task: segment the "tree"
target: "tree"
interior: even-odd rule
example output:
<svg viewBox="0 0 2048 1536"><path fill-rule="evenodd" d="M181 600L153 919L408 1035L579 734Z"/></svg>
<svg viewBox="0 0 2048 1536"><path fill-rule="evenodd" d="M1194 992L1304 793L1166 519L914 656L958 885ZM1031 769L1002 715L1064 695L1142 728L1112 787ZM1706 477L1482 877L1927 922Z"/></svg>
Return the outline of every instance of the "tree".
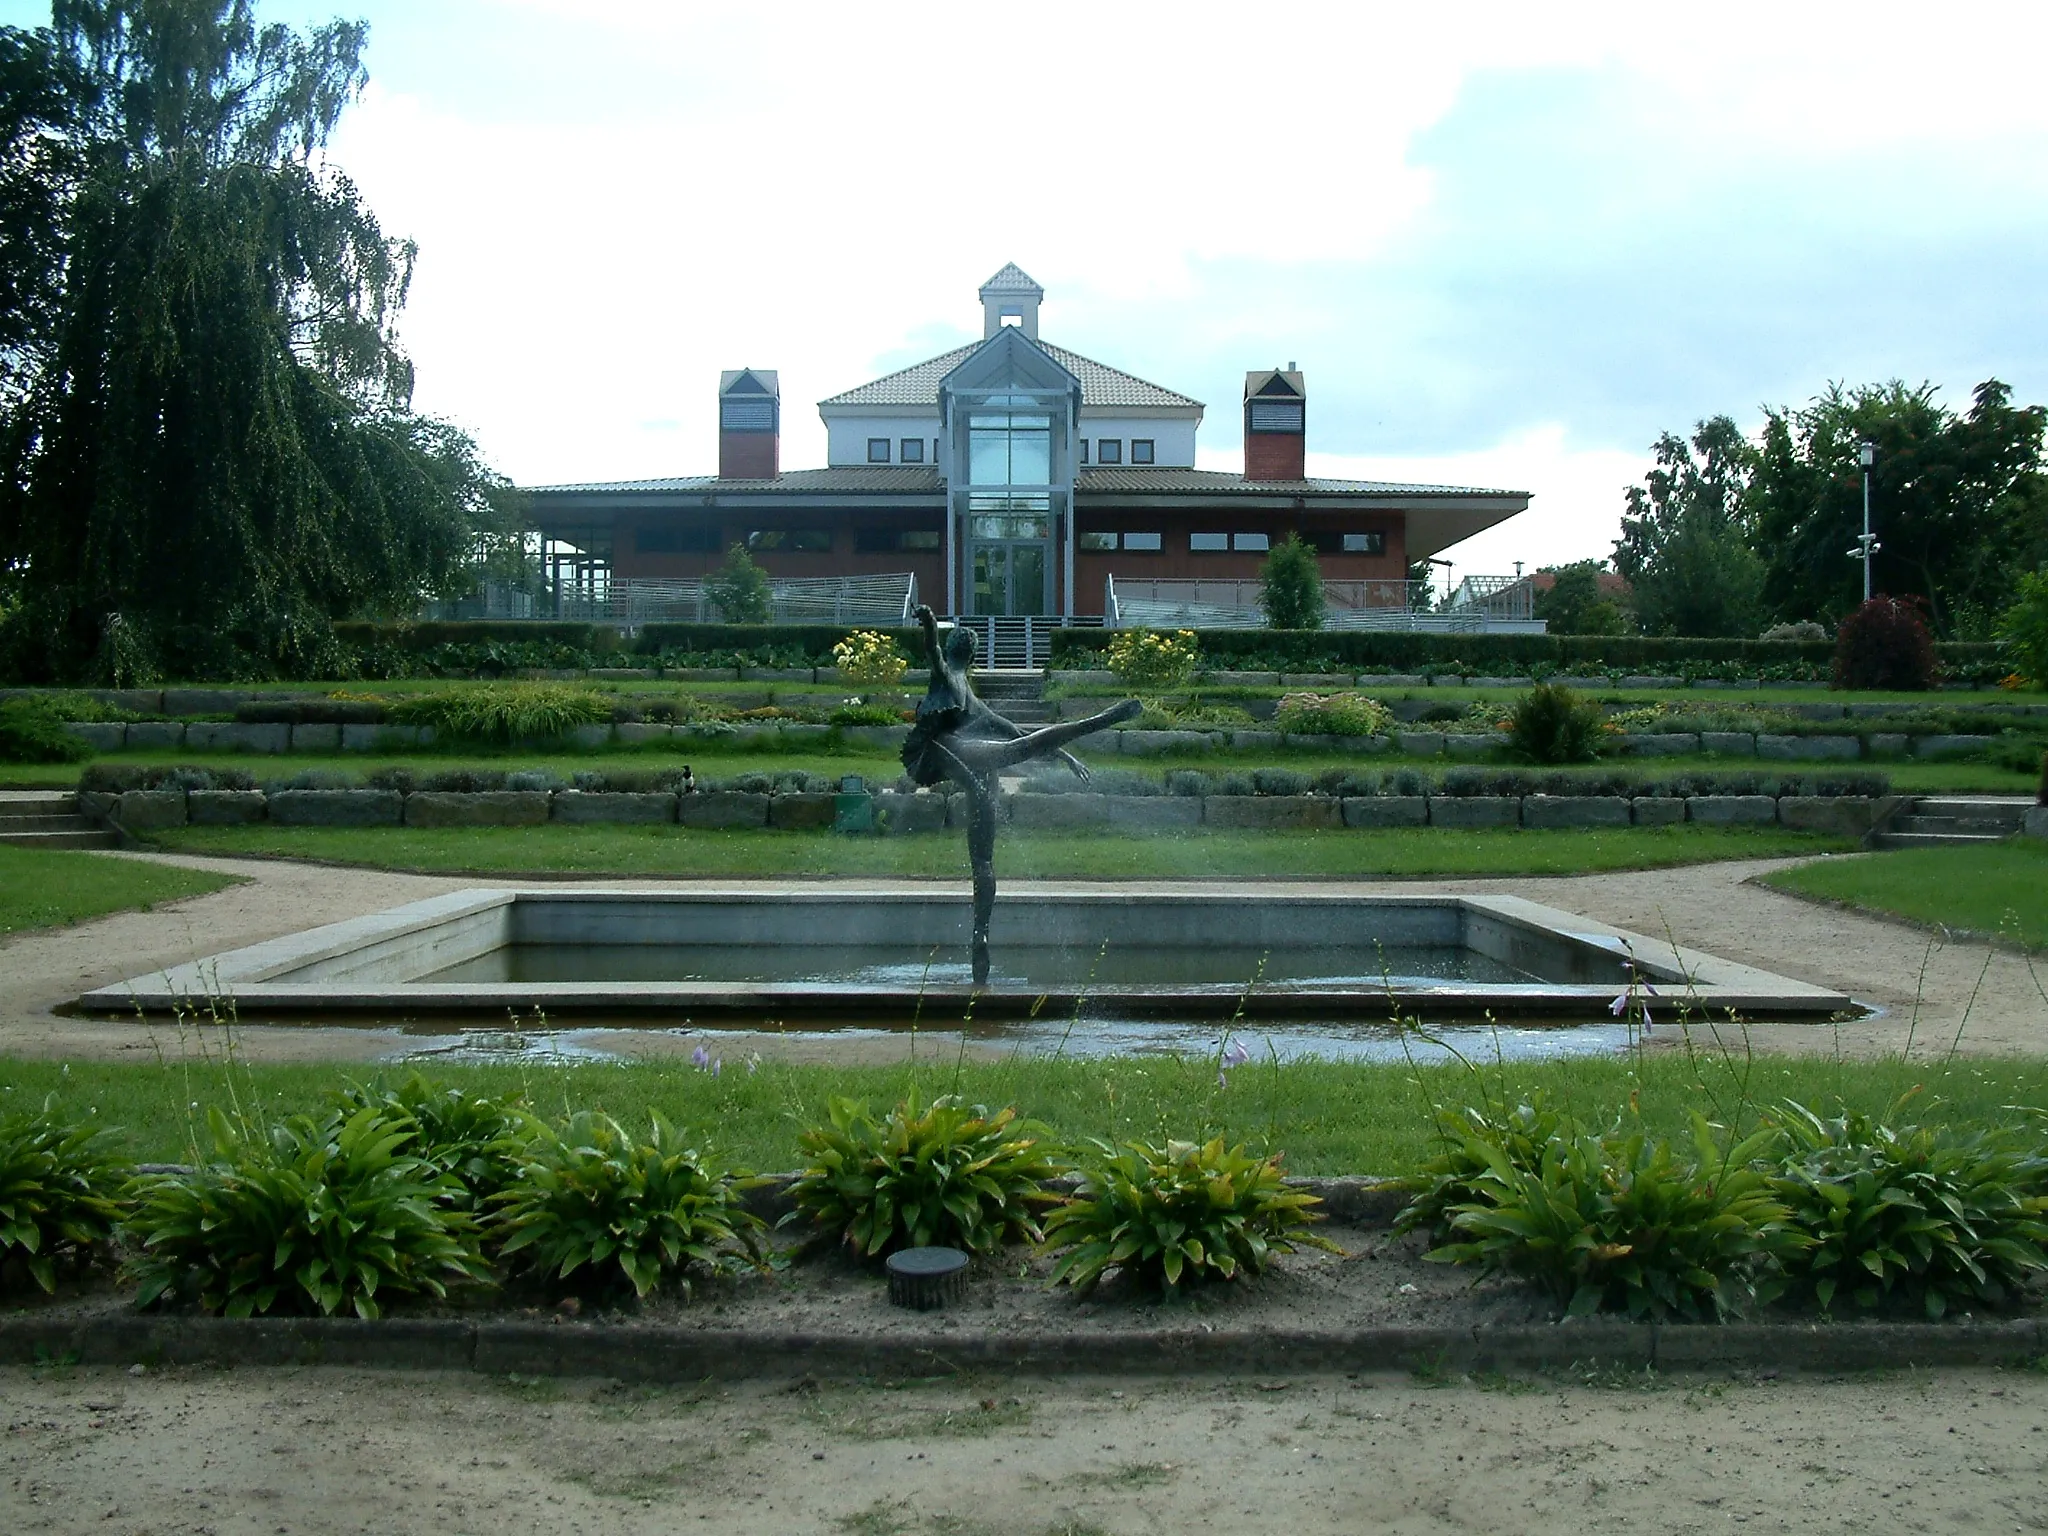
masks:
<svg viewBox="0 0 2048 1536"><path fill-rule="evenodd" d="M1260 568L1261 604L1269 627L1290 630L1312 630L1324 627L1325 601L1318 559L1312 547L1291 532L1280 543L1272 548Z"/></svg>
<svg viewBox="0 0 2048 1536"><path fill-rule="evenodd" d="M1789 619L1844 615L1861 601L1861 564L1848 556L1862 527L1862 476L1857 449L1865 440L1876 445L1871 501L1873 530L1883 547L1873 563L1873 590L1921 599L1935 634L1988 633L1994 615L2011 601L2017 576L2048 558L2048 478L2043 475L2042 446L2048 411L2011 406L2009 387L1994 379L1977 386L1969 413L1959 416L1936 403L1934 385L1909 388L1899 381L1847 390L1837 383L1802 409L1768 411L1750 493L1759 550L1766 564L1764 598L1772 613Z"/></svg>
<svg viewBox="0 0 2048 1536"><path fill-rule="evenodd" d="M1 281L21 294L0 337L0 552L21 599L4 637L18 671L62 678L307 674L329 660L333 619L412 611L424 594L462 591L475 535L503 525L513 501L456 428L411 413L412 371L394 336L416 256L411 243L388 239L347 178L318 159L341 114L363 86L364 25L336 22L303 33L255 22L251 0L56 0L48 30L0 29L0 64L9 92L0 132L9 159L0 181Z"/></svg>
<svg viewBox="0 0 2048 1536"><path fill-rule="evenodd" d="M1627 627L1619 607L1600 590L1599 576L1604 567L1600 561L1586 560L1563 566L1545 567L1541 573L1553 577L1549 589L1536 591L1533 601L1533 616L1546 620L1549 633L1569 635L1621 635Z"/></svg>
<svg viewBox="0 0 2048 1536"><path fill-rule="evenodd" d="M1647 633L1707 637L1749 636L1757 631L1764 566L1751 547L1745 497L1756 454L1730 417L1718 416L1699 422L1690 442L1666 432L1653 446L1655 464L1640 485L1627 487L1621 539L1615 544L1614 567L1631 585L1639 623Z"/></svg>
<svg viewBox="0 0 2048 1536"><path fill-rule="evenodd" d="M767 623L772 615L771 588L765 572L753 561L742 543L733 543L722 568L709 584L709 599L726 623Z"/></svg>

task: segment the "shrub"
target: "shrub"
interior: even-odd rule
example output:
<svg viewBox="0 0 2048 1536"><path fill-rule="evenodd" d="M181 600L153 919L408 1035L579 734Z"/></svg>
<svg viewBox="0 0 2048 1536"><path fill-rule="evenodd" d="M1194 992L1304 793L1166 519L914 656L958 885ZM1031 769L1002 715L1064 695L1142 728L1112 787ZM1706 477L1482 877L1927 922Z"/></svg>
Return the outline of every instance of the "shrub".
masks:
<svg viewBox="0 0 2048 1536"><path fill-rule="evenodd" d="M1814 621L1798 621L1775 624L1764 630L1759 637L1761 641L1770 642L1784 641L1803 642L1826 641L1829 637L1828 632L1824 626Z"/></svg>
<svg viewBox="0 0 2048 1536"><path fill-rule="evenodd" d="M884 727L904 724L904 711L891 705L848 702L832 710L827 717L827 724L839 727Z"/></svg>
<svg viewBox="0 0 2048 1536"><path fill-rule="evenodd" d="M450 688L413 696L395 703L389 711L394 722L432 727L440 738L483 744L509 745L515 742L559 738L578 725L609 722L613 711L607 698L591 690L558 683L509 683Z"/></svg>
<svg viewBox="0 0 2048 1536"><path fill-rule="evenodd" d="M1313 549L1291 531L1279 544L1273 547L1260 567L1261 604L1268 628L1295 631L1321 630L1325 620L1325 598L1318 560Z"/></svg>
<svg viewBox="0 0 2048 1536"><path fill-rule="evenodd" d="M114 1152L116 1136L85 1121L66 1121L47 1100L39 1111L0 1115L0 1289L4 1289L5 1267L18 1261L44 1292L54 1292L59 1262L73 1264L89 1259L111 1242L121 1209L119 1195L133 1168Z"/></svg>
<svg viewBox="0 0 2048 1536"><path fill-rule="evenodd" d="M1859 606L1843 620L1838 630L1832 675L1833 687L1846 689L1927 690L1935 685L1937 665L1931 636L1915 600L1878 596Z"/></svg>
<svg viewBox="0 0 2048 1536"><path fill-rule="evenodd" d="M1781 1121L1786 1147L1783 1170L1772 1181L1773 1191L1814 1244L1789 1261L1793 1285L1830 1311L1838 1299L1867 1310L1895 1301L1918 1305L1934 1320L1958 1304L2012 1302L2029 1279L2048 1268L2048 1159L2005 1132L1893 1128L1857 1111L1824 1120L1802 1105L1787 1104Z"/></svg>
<svg viewBox="0 0 2048 1536"><path fill-rule="evenodd" d="M877 631L855 631L832 648L833 661L844 680L858 684L892 686L899 684L910 666L890 636Z"/></svg>
<svg viewBox="0 0 2048 1536"><path fill-rule="evenodd" d="M131 1266L143 1307L173 1296L234 1318L281 1310L378 1317L389 1297L424 1294L444 1298L450 1286L485 1278L474 1223L449 1202L451 1178L409 1152L414 1125L367 1105L318 1122L301 1115L274 1127L263 1140L234 1127L218 1110L208 1112L216 1158L188 1173L143 1182L126 1228L142 1250Z"/></svg>
<svg viewBox="0 0 2048 1536"><path fill-rule="evenodd" d="M1172 687L1184 685L1191 679L1201 658L1194 632L1182 630L1170 635L1142 629L1121 629L1116 631L1102 653L1101 661L1125 684L1140 687Z"/></svg>
<svg viewBox="0 0 2048 1536"><path fill-rule="evenodd" d="M2016 601L2001 615L1997 630L1997 638L2010 656L2016 672L2035 688L2048 688L2048 566L2020 576L2016 586Z"/></svg>
<svg viewBox="0 0 2048 1536"><path fill-rule="evenodd" d="M37 697L0 703L0 760L19 762L56 762L79 761L91 756L94 750L84 741L67 730L65 716L44 698Z"/></svg>
<svg viewBox="0 0 2048 1536"><path fill-rule="evenodd" d="M1426 1231L1437 1244L1452 1240L1451 1215L1458 1208L1479 1199L1478 1182L1492 1166L1486 1149L1495 1149L1514 1167L1528 1173L1539 1167L1543 1148L1576 1129L1568 1116L1552 1107L1540 1089L1526 1102L1509 1107L1504 1100L1456 1111L1438 1109L1434 1114L1445 1148L1406 1183L1415 1193L1393 1223L1397 1232Z"/></svg>
<svg viewBox="0 0 2048 1536"><path fill-rule="evenodd" d="M1033 1134L1037 1126L1016 1121L1014 1108L992 1114L944 1096L923 1108L914 1094L877 1122L862 1102L840 1098L830 1101L828 1124L805 1131L798 1143L808 1162L790 1192L796 1208L784 1221L806 1218L822 1232L841 1237L857 1256L880 1256L901 1247L943 1245L975 1253L990 1252L1013 1237L1041 1238L1035 1207L1056 1200L1042 1186L1064 1166Z"/></svg>
<svg viewBox="0 0 2048 1536"><path fill-rule="evenodd" d="M1607 731L1601 708L1563 686L1540 682L1515 702L1507 725L1510 749L1530 761L1547 764L1587 761L1593 759Z"/></svg>
<svg viewBox="0 0 2048 1536"><path fill-rule="evenodd" d="M767 575L751 558L743 545L735 542L729 549L724 565L708 585L708 597L725 622L732 624L767 624L772 616L771 587Z"/></svg>
<svg viewBox="0 0 2048 1536"><path fill-rule="evenodd" d="M1696 1161L1681 1157L1672 1146L1641 1131L1600 1137L1569 1125L1543 1142L1529 1166L1478 1127L1460 1129L1464 1155L1485 1167L1468 1178L1473 1198L1450 1207L1449 1225L1457 1240L1431 1250L1428 1259L1528 1277L1547 1288L1572 1316L1623 1309L1632 1317L1738 1317L1778 1294L1778 1263L1804 1241L1788 1226L1789 1210L1773 1195L1767 1175L1753 1165L1774 1139L1769 1129L1722 1149L1704 1117L1693 1116Z"/></svg>
<svg viewBox="0 0 2048 1536"><path fill-rule="evenodd" d="M720 1269L739 1256L759 1267L761 1220L738 1204L734 1177L713 1169L701 1153L683 1146L675 1130L656 1111L648 1141L640 1142L609 1116L585 1111L556 1128L535 1123L517 1178L499 1197L495 1233L502 1237L501 1255L546 1281L565 1281L581 1272L586 1283L600 1291L622 1276L641 1298L692 1263Z"/></svg>
<svg viewBox="0 0 2048 1536"><path fill-rule="evenodd" d="M481 1210L485 1202L509 1186L517 1175L531 1126L518 1097L502 1099L441 1086L415 1072L394 1088L380 1080L339 1090L334 1096L336 1107L345 1116L370 1107L392 1123L408 1125L413 1135L407 1151L436 1174L450 1176L456 1183L443 1188L444 1199L468 1209Z"/></svg>
<svg viewBox="0 0 2048 1536"><path fill-rule="evenodd" d="M1310 693L1289 693L1282 698L1274 716L1274 728L1289 734L1317 734L1350 737L1387 735L1395 726L1391 710L1381 702L1357 693L1322 695Z"/></svg>
<svg viewBox="0 0 2048 1536"><path fill-rule="evenodd" d="M1066 1247L1052 1278L1088 1292L1113 1268L1147 1288L1175 1290L1186 1280L1259 1275L1273 1256L1306 1245L1337 1252L1333 1243L1308 1231L1319 1198L1286 1186L1279 1154L1259 1159L1240 1146L1226 1148L1220 1136L1205 1144L1170 1141L1162 1148L1135 1141L1118 1148L1097 1141L1100 1156L1082 1168L1079 1191L1047 1219L1046 1247Z"/></svg>

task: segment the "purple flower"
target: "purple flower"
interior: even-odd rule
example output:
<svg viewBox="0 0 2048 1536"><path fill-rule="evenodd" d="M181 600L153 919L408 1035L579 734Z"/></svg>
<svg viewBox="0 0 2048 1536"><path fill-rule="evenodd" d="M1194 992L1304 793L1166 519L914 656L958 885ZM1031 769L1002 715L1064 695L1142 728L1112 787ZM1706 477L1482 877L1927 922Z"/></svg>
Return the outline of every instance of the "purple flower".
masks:
<svg viewBox="0 0 2048 1536"><path fill-rule="evenodd" d="M1228 1069L1245 1064L1249 1059L1249 1050L1240 1040L1230 1039L1221 1059Z"/></svg>
<svg viewBox="0 0 2048 1536"><path fill-rule="evenodd" d="M1610 1015L1617 1017L1621 1017L1629 1003L1629 993L1625 991L1614 998L1610 1004Z"/></svg>
<svg viewBox="0 0 2048 1536"><path fill-rule="evenodd" d="M691 1062L698 1070L704 1070L709 1066L710 1057L706 1048L700 1044L691 1053Z"/></svg>
<svg viewBox="0 0 2048 1536"><path fill-rule="evenodd" d="M716 1058L711 1062L710 1071L714 1077L719 1076L722 1070L722 1058Z"/></svg>

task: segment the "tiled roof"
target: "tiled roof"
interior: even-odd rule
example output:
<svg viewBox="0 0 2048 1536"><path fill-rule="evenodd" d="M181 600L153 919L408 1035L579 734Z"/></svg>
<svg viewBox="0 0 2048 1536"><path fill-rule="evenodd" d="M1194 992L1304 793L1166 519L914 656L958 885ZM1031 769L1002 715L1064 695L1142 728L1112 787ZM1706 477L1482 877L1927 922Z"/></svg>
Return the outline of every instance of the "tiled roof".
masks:
<svg viewBox="0 0 2048 1536"><path fill-rule="evenodd" d="M1173 407L1202 409L1200 402L1048 342L1038 341L1038 346L1080 380L1085 407ZM936 407L939 382L984 343L974 342L819 402L822 408L838 405L894 405Z"/></svg>
<svg viewBox="0 0 2048 1536"><path fill-rule="evenodd" d="M1006 265L984 283L978 291L978 296L986 297L991 294L1024 293L1041 298L1044 292L1041 286L1013 262Z"/></svg>
<svg viewBox="0 0 2048 1536"><path fill-rule="evenodd" d="M1234 473L1170 467L1147 468L1081 468L1076 481L1079 493L1172 494L1276 494L1310 496L1450 496L1527 497L1527 492L1473 487L1317 478L1294 480L1253 481Z"/></svg>
<svg viewBox="0 0 2048 1536"><path fill-rule="evenodd" d="M936 468L931 466L846 466L786 472L772 478L728 478L705 476L564 484L526 488L530 494L674 493L678 494L743 493L941 494L943 486Z"/></svg>

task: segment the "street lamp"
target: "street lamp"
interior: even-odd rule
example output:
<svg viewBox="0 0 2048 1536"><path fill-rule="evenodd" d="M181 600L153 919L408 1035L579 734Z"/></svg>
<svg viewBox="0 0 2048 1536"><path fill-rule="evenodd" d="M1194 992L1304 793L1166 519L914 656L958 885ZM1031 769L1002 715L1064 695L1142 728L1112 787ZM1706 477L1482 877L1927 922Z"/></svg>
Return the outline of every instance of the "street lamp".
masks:
<svg viewBox="0 0 2048 1536"><path fill-rule="evenodd" d="M1871 528L1870 506L1871 474L1876 454L1875 444L1864 440L1859 446L1858 456L1862 471L1863 493L1863 517L1862 532L1856 547L1846 552L1850 557L1861 560L1863 567L1863 600L1867 603L1872 597L1872 556L1883 547L1874 537Z"/></svg>

